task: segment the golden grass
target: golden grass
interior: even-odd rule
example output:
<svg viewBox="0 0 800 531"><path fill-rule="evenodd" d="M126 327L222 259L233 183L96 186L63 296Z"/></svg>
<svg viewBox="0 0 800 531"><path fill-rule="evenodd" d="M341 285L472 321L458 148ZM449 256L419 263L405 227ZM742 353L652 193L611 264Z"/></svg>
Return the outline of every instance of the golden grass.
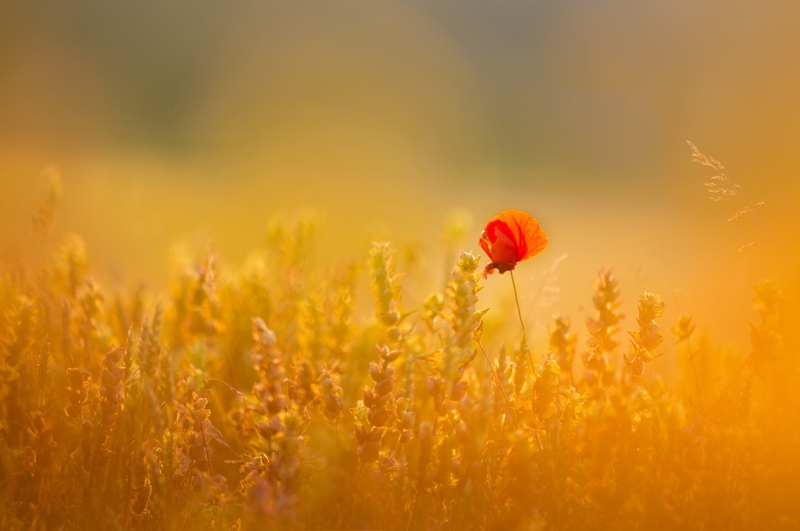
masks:
<svg viewBox="0 0 800 531"><path fill-rule="evenodd" d="M773 280L756 285L750 351L744 356L696 337L690 315L672 316L656 294L641 293L635 327L624 337L619 284L611 269L602 269L593 283L592 310L584 332L565 315L554 315L545 352L530 352L527 341L485 349L519 333L517 318L485 332L479 294L482 282L510 282L500 274L483 281L479 257L462 252L442 289L419 301L405 302L391 243L375 243L368 255L349 264L309 266L316 221L307 219L273 225L268 261L251 265L231 281L219 282L213 253L209 252L174 280L170 296L157 305L141 290L115 294L92 281L79 238L68 239L45 267L5 266L0 277L0 529L792 529L800 522L800 393L799 321L795 303ZM682 348L680 377L667 383L650 368L660 355L667 320ZM375 317L361 318L354 304L368 278L371 283ZM55 184L35 222L43 230L47 228L57 194Z"/></svg>

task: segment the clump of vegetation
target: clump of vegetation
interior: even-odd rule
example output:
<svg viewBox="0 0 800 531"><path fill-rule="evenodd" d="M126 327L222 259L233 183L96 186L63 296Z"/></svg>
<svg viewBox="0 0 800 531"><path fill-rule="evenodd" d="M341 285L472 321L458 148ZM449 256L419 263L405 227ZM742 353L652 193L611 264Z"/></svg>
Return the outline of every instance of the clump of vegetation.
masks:
<svg viewBox="0 0 800 531"><path fill-rule="evenodd" d="M484 331L481 283L504 281L502 274L544 249L547 237L518 211L508 221L535 231L530 248L520 249L525 236L504 230L500 215L481 241L492 261L482 269L479 256L461 252L444 287L420 301L405 301L391 243L376 243L358 265L312 267L308 258L316 232L313 219L274 225L270 261L247 268L230 282L218 283L215 256L206 253L175 279L171 297L154 306L140 291L114 294L92 281L81 242L71 238L42 271L2 271L0 286L0 529L709 529L796 528L799 521L800 364L795 304L773 280L756 285L750 352L742 357L713 348L707 339L697 340L690 315L674 316L656 294L641 293L627 353L621 353L623 284L606 268L586 288L594 308L582 332L567 315L555 315L544 351L529 350L526 334L517 347L485 348L484 343L499 345L524 322ZM681 346L681 376L669 384L656 374L666 321ZM361 318L353 307L360 283L372 285L374 313Z"/></svg>

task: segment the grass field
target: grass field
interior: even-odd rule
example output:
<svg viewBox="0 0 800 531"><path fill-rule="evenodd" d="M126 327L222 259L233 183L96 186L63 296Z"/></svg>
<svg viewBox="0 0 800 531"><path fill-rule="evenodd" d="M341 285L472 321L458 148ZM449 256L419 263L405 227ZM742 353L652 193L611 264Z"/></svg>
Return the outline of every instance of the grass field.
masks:
<svg viewBox="0 0 800 531"><path fill-rule="evenodd" d="M3 263L0 290L0 529L797 529L800 518L800 368L797 300L798 284L764 280L737 296L753 301L749 323L750 345L743 352L717 344L696 330L696 320L665 307L659 294L622 292L623 281L608 267L585 279L586 317L556 313L543 329L532 326L514 304L513 272L483 276L488 257L462 251L438 290L404 290L403 260L391 242L375 242L347 260L310 259L318 242L319 218L299 215L271 224L267 253L220 281L217 255L210 249L181 261L166 295L139 289L109 289L93 279L82 239L72 235L50 250L48 260ZM49 231L60 194L57 172L51 176L28 236L32 241ZM695 150L695 161L716 170L708 188L713 199L740 193L719 162ZM508 308L485 307L479 290L487 284L507 293ZM665 378L655 369L666 346L672 343L678 376ZM756 216L760 206L745 204L733 217ZM462 234L456 222L447 230L476 244L480 234ZM622 298L637 302L634 315L622 316ZM518 265L517 273L542 257Z"/></svg>

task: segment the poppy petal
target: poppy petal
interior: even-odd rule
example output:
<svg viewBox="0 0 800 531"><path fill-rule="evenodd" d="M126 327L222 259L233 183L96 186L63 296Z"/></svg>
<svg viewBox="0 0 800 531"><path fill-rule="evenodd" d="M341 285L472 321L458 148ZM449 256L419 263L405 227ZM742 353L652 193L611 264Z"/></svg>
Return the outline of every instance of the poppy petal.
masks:
<svg viewBox="0 0 800 531"><path fill-rule="evenodd" d="M493 262L499 262L512 264L518 262L519 250L519 244L514 230L504 221L498 219L487 224L486 230L490 243L490 252L488 253Z"/></svg>
<svg viewBox="0 0 800 531"><path fill-rule="evenodd" d="M484 275L490 274L495 268L502 273L509 270L513 270L517 262L533 257L543 251L548 243L546 235L539 225L538 220L525 212L517 210L505 210L488 221L479 241L480 245L492 261L486 268Z"/></svg>

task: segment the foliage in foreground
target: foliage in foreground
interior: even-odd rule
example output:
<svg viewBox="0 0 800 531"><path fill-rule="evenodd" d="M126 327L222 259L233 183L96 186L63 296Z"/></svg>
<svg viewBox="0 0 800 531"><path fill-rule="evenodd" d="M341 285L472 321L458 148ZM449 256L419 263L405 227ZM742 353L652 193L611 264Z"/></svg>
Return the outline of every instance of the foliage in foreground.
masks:
<svg viewBox="0 0 800 531"><path fill-rule="evenodd" d="M112 296L89 277L81 246L74 240L64 245L53 264L41 271L5 272L0 281L0 529L594 529L739 529L796 528L799 521L800 375L795 314L774 281L757 284L751 351L745 357L696 338L690 316L680 316L671 328L658 295L641 294L635 330L621 331L620 290L611 270L602 270L594 281L593 310L581 342L568 316L556 315L550 327L549 353L530 352L525 341L485 350L478 258L462 252L445 287L411 309L402 306L400 281L390 244L374 244L365 274L357 265L343 266L325 275L307 268L309 228L302 224L275 229L271 265L253 264L232 282L219 283L211 255L183 273L164 305L152 305L141 291ZM682 346L680 379L669 385L647 368L665 339L662 327L670 328ZM356 320L353 299L362 275L370 277L376 319ZM496 333L513 332L515 320Z"/></svg>

